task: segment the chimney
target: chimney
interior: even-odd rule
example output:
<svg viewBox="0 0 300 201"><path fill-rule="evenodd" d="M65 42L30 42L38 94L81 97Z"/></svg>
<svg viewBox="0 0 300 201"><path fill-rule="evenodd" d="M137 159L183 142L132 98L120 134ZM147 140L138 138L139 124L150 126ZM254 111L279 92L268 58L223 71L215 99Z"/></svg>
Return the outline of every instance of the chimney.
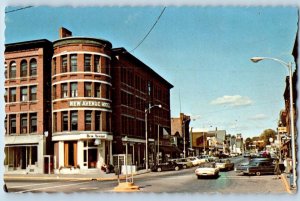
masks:
<svg viewBox="0 0 300 201"><path fill-rule="evenodd" d="M72 36L72 32L67 29L63 27L62 26L59 30L59 38L71 37Z"/></svg>

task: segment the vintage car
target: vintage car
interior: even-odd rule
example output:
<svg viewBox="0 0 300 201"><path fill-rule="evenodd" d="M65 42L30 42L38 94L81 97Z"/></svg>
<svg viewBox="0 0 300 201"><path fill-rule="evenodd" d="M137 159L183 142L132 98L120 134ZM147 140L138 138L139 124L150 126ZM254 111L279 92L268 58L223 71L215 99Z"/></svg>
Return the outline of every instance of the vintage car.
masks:
<svg viewBox="0 0 300 201"><path fill-rule="evenodd" d="M275 172L275 165L271 161L265 160L252 160L247 164L241 164L237 166L235 170L237 174L238 173L242 173L244 175L255 175L259 176L262 174L274 174Z"/></svg>
<svg viewBox="0 0 300 201"><path fill-rule="evenodd" d="M151 171L152 171L156 172L155 171L159 172L164 171L174 170L178 171L178 170L183 168L182 164L177 164L176 162L172 161L167 161L169 162L165 163L156 164L151 167Z"/></svg>
<svg viewBox="0 0 300 201"><path fill-rule="evenodd" d="M221 159L216 161L216 166L221 170L228 170L226 171L234 170L234 163L233 163L228 159Z"/></svg>
<svg viewBox="0 0 300 201"><path fill-rule="evenodd" d="M184 169L187 168L193 167L193 164L191 160L187 158L178 158L180 159L175 159L175 162L178 164L182 165L182 166Z"/></svg>
<svg viewBox="0 0 300 201"><path fill-rule="evenodd" d="M195 173L198 179L200 179L202 177L213 177L217 178L219 175L219 168L217 168L215 163L207 162L209 163L204 163L200 164L198 168L195 171Z"/></svg>

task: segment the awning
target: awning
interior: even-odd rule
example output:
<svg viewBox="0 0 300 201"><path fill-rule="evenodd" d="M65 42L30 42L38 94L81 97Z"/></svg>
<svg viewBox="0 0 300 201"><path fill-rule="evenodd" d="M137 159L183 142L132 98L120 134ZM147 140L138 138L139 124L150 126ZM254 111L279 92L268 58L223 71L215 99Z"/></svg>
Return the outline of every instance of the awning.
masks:
<svg viewBox="0 0 300 201"><path fill-rule="evenodd" d="M159 151L163 151L168 153L172 153L176 152L177 153L181 153L182 152L178 147L172 146L160 146L159 149Z"/></svg>

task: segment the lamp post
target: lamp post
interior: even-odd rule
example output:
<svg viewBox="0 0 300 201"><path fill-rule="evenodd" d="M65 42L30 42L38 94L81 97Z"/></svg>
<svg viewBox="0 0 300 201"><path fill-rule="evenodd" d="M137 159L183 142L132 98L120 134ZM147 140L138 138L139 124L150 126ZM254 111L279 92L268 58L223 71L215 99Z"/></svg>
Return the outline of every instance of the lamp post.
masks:
<svg viewBox="0 0 300 201"><path fill-rule="evenodd" d="M297 188L296 187L296 157L295 138L295 134L294 117L293 100L293 96L292 77L292 63L290 62L288 63L281 60L275 58L265 57L254 57L250 60L255 63L256 63L263 60L271 60L275 61L288 68L289 72L289 80L290 104L290 116L291 132L290 130L291 136L292 155L292 160L293 178L293 187Z"/></svg>
<svg viewBox="0 0 300 201"><path fill-rule="evenodd" d="M146 170L148 170L148 133L147 124L148 126L147 122L147 118L148 112L150 113L150 112L153 107L157 107L161 108L163 106L159 104L160 105L155 105L151 106L150 104L149 108L145 109L145 133L146 149Z"/></svg>

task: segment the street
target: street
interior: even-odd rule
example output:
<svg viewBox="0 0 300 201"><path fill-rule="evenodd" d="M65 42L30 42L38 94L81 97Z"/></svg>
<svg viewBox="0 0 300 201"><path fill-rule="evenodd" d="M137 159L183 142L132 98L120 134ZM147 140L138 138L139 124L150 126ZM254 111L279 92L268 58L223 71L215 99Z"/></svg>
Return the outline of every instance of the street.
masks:
<svg viewBox="0 0 300 201"><path fill-rule="evenodd" d="M134 176L134 184L140 187L140 192L154 192L183 193L187 192L208 193L288 193L282 180L283 179L275 180L274 175L252 176L245 176L237 175L234 171L220 172L219 178L209 179L211 178L197 179L194 172L196 167L177 171L153 172ZM68 193L75 192L114 192L113 190L118 184L118 180L108 181L99 181L95 180L83 181L77 180L70 178L70 180L58 181L36 181L24 180L26 181L10 180L6 181L7 187L9 192L21 193L34 192L49 192L47 193L62 192ZM248 159L241 157L236 157L231 160L236 164L244 161Z"/></svg>

